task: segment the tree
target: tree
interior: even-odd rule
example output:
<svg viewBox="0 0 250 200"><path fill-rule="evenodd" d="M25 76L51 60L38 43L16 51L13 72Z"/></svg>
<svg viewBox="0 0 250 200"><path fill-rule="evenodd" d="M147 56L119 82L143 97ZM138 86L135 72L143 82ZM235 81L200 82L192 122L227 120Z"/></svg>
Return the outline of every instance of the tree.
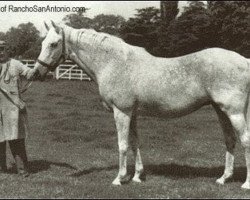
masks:
<svg viewBox="0 0 250 200"><path fill-rule="evenodd" d="M4 32L0 32L0 39L1 41L5 41L6 37L6 34Z"/></svg>
<svg viewBox="0 0 250 200"><path fill-rule="evenodd" d="M32 23L28 22L29 23L25 23L19 24L17 28L12 27L7 31L6 36L6 48L9 55L11 57L21 56L34 45L39 38L39 32L36 28Z"/></svg>
<svg viewBox="0 0 250 200"><path fill-rule="evenodd" d="M189 7L184 8L184 11L181 16L170 21L169 26L159 32L158 39L159 42L157 46L154 50L155 54L159 56L165 57L169 57L178 56L186 54L200 50L211 46L212 41L210 36L214 33L212 28L211 30L210 15L208 11L202 2L192 2Z"/></svg>
<svg viewBox="0 0 250 200"><path fill-rule="evenodd" d="M151 51L152 54L156 56L165 56L166 52L164 51L164 47L162 46L162 42L164 42L167 37L166 33L169 26L172 22L172 21L176 19L177 15L179 12L178 5L178 1L160 1L161 13L161 19L159 25L154 32L154 38L158 38L157 39L155 42L154 46Z"/></svg>
<svg viewBox="0 0 250 200"><path fill-rule="evenodd" d="M163 21L165 26L168 26L171 21L175 19L179 11L178 6L178 1L160 1L161 12L161 16L162 20Z"/></svg>
<svg viewBox="0 0 250 200"><path fill-rule="evenodd" d="M159 26L161 18L160 17L160 10L156 8L152 7L149 7L141 9L136 9L137 13L134 18L130 18L126 23L124 23L120 30L121 37L128 43L134 45L143 47L150 52L151 52L154 47L157 43L157 35L155 31L156 31Z"/></svg>
<svg viewBox="0 0 250 200"><path fill-rule="evenodd" d="M189 7L186 7L182 15L176 19L172 20L169 25L160 31L158 37L159 43L154 50L155 54L166 57L173 56L178 56L211 47L219 47L235 51L246 57L250 57L250 3L245 1L209 1L206 8L203 2L192 1Z"/></svg>
<svg viewBox="0 0 250 200"><path fill-rule="evenodd" d="M82 10L77 12L77 13L70 14L65 16L63 19L64 22L65 20L65 24L72 27L77 29L84 28L90 28L92 23L92 19L89 18L84 16L85 13L87 9L83 11Z"/></svg>
<svg viewBox="0 0 250 200"><path fill-rule="evenodd" d="M32 45L28 50L24 52L23 56L22 54L22 59L37 59L41 51L42 41L45 39L40 37L39 37Z"/></svg>
<svg viewBox="0 0 250 200"><path fill-rule="evenodd" d="M119 36L119 30L121 26L125 23L125 19L121 16L117 15L109 15L102 14L95 16L91 22L91 27L95 29L96 31L109 33L110 34Z"/></svg>
<svg viewBox="0 0 250 200"><path fill-rule="evenodd" d="M212 18L212 26L216 33L214 38L218 38L216 39L215 44L220 47L228 49L233 50L247 57L250 57L250 3L245 1L221 1L208 2L208 9L210 10Z"/></svg>

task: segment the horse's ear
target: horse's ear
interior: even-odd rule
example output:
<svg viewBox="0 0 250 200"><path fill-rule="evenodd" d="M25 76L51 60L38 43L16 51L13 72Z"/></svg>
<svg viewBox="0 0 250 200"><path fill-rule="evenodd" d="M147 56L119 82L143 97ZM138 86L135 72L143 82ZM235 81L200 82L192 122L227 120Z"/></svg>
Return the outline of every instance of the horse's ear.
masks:
<svg viewBox="0 0 250 200"><path fill-rule="evenodd" d="M54 21L51 20L51 23L52 25L55 29L56 33L58 33L59 35L60 29L54 22Z"/></svg>
<svg viewBox="0 0 250 200"><path fill-rule="evenodd" d="M51 23L54 28L56 28L57 27L55 23L53 23L55 22L51 20Z"/></svg>
<svg viewBox="0 0 250 200"><path fill-rule="evenodd" d="M44 20L44 24L47 30L49 31L49 27L45 21Z"/></svg>

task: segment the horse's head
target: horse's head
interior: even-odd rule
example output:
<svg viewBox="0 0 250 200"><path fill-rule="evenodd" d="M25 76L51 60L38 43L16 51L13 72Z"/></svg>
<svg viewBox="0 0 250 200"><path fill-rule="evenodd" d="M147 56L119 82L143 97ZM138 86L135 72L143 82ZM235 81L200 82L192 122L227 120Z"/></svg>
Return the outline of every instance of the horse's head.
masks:
<svg viewBox="0 0 250 200"><path fill-rule="evenodd" d="M42 43L42 48L39 56L35 65L35 67L39 72L41 78L43 81L48 71L54 71L59 64L65 61L66 57L65 38L64 32L62 28L58 26L52 21L51 22L52 26L50 29L49 26L45 23L44 23L47 30L48 31L46 36Z"/></svg>

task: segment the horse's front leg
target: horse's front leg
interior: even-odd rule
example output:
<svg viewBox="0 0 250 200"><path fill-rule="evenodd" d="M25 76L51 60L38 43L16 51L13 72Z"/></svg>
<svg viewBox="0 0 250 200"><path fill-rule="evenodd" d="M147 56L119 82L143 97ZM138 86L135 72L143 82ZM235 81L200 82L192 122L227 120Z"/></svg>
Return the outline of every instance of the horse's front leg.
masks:
<svg viewBox="0 0 250 200"><path fill-rule="evenodd" d="M113 182L112 183L112 184L117 185L121 185L121 182L123 178L127 175L127 154L128 146L129 132L131 117L132 110L131 112L126 112L126 113L119 110L119 109L115 107L113 108L114 112L114 117L118 134L118 138L119 154L119 171L117 176Z"/></svg>
<svg viewBox="0 0 250 200"><path fill-rule="evenodd" d="M140 146L139 137L137 131L137 126L136 111L134 111L132 115L130 126L130 133L129 138L132 149L134 155L135 161L135 172L134 176L132 180L135 182L136 182L140 183L141 181L140 177L143 172L143 165L140 153L139 146Z"/></svg>

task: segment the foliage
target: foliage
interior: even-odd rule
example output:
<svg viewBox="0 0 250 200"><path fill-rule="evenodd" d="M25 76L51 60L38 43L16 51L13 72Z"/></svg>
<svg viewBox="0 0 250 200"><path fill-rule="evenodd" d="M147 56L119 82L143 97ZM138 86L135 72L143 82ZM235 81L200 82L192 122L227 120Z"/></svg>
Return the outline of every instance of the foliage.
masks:
<svg viewBox="0 0 250 200"><path fill-rule="evenodd" d="M178 9L175 2L171 1L170 2L162 1L161 4L161 18L159 18L159 13L157 9L152 7L137 10L138 14L136 14L134 18L130 18L121 29L122 37L125 41L133 45L141 46L154 55L165 57L179 56L211 47L219 47L235 51L247 57L250 57L250 3L246 1L209 1L206 6L203 2L195 1L191 1L188 7L184 8L183 13L177 18Z"/></svg>
<svg viewBox="0 0 250 200"><path fill-rule="evenodd" d="M74 13L67 15L63 18L63 21L65 21L65 24L77 29L84 28L90 28L91 26L91 22L93 21L89 18L85 16L84 17L85 12L81 11L80 12Z"/></svg>
<svg viewBox="0 0 250 200"><path fill-rule="evenodd" d="M99 32L103 32L108 33L112 35L119 35L119 30L123 23L125 23L125 19L121 16L117 15L109 15L101 14L96 16L95 16L91 22L91 24L92 28Z"/></svg>
<svg viewBox="0 0 250 200"><path fill-rule="evenodd" d="M23 56L22 54L22 59L37 59L39 55L41 50L42 42L44 38L39 37L26 52L24 52Z"/></svg>
<svg viewBox="0 0 250 200"><path fill-rule="evenodd" d="M135 45L140 46L145 48L150 52L153 47L157 44L157 30L160 24L161 19L160 18L160 10L156 8L152 7L146 7L148 8L138 9L137 10L138 13L135 16L135 18L131 18L122 26L120 30L121 36L125 41L133 45Z"/></svg>
<svg viewBox="0 0 250 200"><path fill-rule="evenodd" d="M72 14L66 15L63 19L67 25L77 29L84 28L92 28L96 30L96 31L108 33L114 35L119 35L119 30L121 26L125 21L125 20L122 16L116 15L109 15L101 14L96 16L92 19L85 16L86 12L79 12L76 14Z"/></svg>
<svg viewBox="0 0 250 200"><path fill-rule="evenodd" d="M203 49L209 47L212 42L211 38L212 30L210 26L211 25L210 20L210 15L207 9L204 8L204 4L202 2L198 2L192 4L188 7L184 9L184 13L180 17L173 19L170 23L165 32L159 33L159 43L158 48L156 52L159 56L178 56Z"/></svg>
<svg viewBox="0 0 250 200"><path fill-rule="evenodd" d="M171 21L174 20L177 15L179 11L178 6L178 1L162 1L160 2L161 10L161 14L162 20L165 24L165 26L168 26Z"/></svg>
<svg viewBox="0 0 250 200"><path fill-rule="evenodd" d="M215 42L216 45L228 49L233 50L242 54L245 56L250 57L250 3L245 1L235 1L231 2L227 1L217 1L213 2L209 2L208 6L210 11L212 15L211 21L212 23L211 27L215 30L217 39Z"/></svg>
<svg viewBox="0 0 250 200"><path fill-rule="evenodd" d="M0 39L1 41L5 41L6 37L5 33L4 32L0 32Z"/></svg>
<svg viewBox="0 0 250 200"><path fill-rule="evenodd" d="M29 22L30 23L23 23L19 25L18 26L17 28L11 27L8 32L7 30L6 37L6 48L8 53L10 57L19 57L21 56L34 45L39 38L39 32L33 24Z"/></svg>

